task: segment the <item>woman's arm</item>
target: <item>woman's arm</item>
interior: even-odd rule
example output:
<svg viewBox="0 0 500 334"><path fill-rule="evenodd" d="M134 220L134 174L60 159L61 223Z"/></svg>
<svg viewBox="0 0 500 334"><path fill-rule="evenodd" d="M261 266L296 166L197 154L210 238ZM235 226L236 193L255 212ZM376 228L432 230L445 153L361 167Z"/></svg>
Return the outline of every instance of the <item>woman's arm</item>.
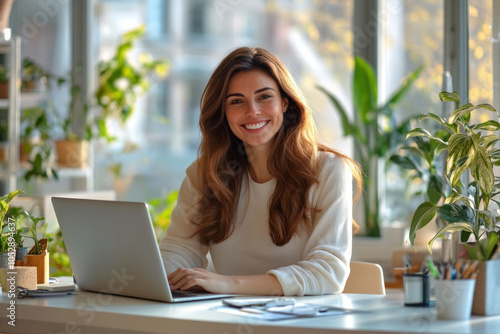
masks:
<svg viewBox="0 0 500 334"><path fill-rule="evenodd" d="M202 290L214 293L243 294L268 295L279 296L283 295L283 291L277 278L273 275L268 274L260 275L235 276L221 275L198 268L188 269L184 268L180 268L168 276L168 280L171 285L173 290Z"/></svg>
<svg viewBox="0 0 500 334"><path fill-rule="evenodd" d="M304 251L303 260L295 264L271 270L267 273L276 276L282 287L285 295L315 295L337 293L342 292L349 273L349 264L352 252L352 174L349 168L342 158L327 154L325 163L319 177L319 183L313 187L309 198L313 206L317 206L321 211L313 215L314 228L308 240Z"/></svg>

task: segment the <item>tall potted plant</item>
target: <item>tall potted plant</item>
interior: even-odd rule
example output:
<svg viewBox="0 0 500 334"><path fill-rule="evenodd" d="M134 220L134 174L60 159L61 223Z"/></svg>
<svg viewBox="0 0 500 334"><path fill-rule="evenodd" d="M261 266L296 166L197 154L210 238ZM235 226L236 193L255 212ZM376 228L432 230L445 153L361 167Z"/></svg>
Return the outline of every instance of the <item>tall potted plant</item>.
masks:
<svg viewBox="0 0 500 334"><path fill-rule="evenodd" d="M354 57L355 64L352 85L352 92L354 112L356 115L354 120L350 120L347 111L338 98L323 87L319 87L329 98L340 116L344 134L353 138L356 153L363 171L363 181L366 192L363 200L366 231L366 235L377 237L381 235L380 228L381 222L378 177L380 159L384 162L394 152L396 143L400 142L408 130L410 118L398 124L394 113L395 107L408 91L422 70L422 65L407 76L401 85L384 104L379 105L377 82L373 69L370 64L360 57ZM387 126L383 127L380 123L381 118L387 120Z"/></svg>
<svg viewBox="0 0 500 334"><path fill-rule="evenodd" d="M439 96L442 102L453 102L457 106L448 119L444 119L432 113L421 115L420 119L431 119L450 134L447 141L423 128L417 128L410 131L406 137L425 137L435 143L434 150L447 153L442 181L449 189L440 202L426 201L419 206L415 212L410 227L409 238L412 244L418 231L429 223L436 215L443 220L444 225L428 242L429 252L432 252L432 246L436 239L442 238L448 233L461 233L461 242L465 243L470 258L481 261L474 302L473 313L482 314L500 314L500 303L494 299L495 293L488 293L488 289L500 289L498 277L487 278L493 272L500 273L500 260L489 261L499 249L500 217L497 211L500 203L493 197L500 193L500 178L494 176L493 167L500 165L500 150L494 146L500 139L494 132L500 129L499 116L495 109L489 104L474 105L470 103L462 105L458 93L441 92ZM476 124L471 124L471 113L479 109L495 112L492 120ZM464 175L470 179L464 184Z"/></svg>

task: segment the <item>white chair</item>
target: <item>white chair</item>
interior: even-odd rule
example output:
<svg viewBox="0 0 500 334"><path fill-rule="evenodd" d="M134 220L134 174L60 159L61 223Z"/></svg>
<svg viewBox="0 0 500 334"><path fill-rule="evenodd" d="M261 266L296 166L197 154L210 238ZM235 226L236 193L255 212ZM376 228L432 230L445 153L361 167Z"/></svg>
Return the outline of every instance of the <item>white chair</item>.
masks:
<svg viewBox="0 0 500 334"><path fill-rule="evenodd" d="M350 274L347 280L343 293L373 294L385 295L385 286L383 273L383 269L379 264L373 263L354 261L350 261Z"/></svg>

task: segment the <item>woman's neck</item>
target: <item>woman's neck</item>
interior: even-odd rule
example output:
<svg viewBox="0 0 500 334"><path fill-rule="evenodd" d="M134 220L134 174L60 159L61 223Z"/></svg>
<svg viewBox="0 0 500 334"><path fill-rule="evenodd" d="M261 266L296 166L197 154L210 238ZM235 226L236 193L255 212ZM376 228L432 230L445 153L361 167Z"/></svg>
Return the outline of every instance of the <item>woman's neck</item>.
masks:
<svg viewBox="0 0 500 334"><path fill-rule="evenodd" d="M249 172L250 176L254 182L260 183L264 183L269 181L273 178L268 169L269 151L265 144L264 146L250 147L245 148L249 165Z"/></svg>

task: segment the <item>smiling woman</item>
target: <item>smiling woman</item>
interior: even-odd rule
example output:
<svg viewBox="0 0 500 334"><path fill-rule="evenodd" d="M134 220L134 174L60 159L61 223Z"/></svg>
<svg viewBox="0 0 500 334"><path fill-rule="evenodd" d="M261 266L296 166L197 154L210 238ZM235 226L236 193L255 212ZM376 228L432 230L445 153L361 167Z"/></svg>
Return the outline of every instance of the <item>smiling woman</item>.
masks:
<svg viewBox="0 0 500 334"><path fill-rule="evenodd" d="M191 290L203 289L209 292L272 295L296 295L338 293L342 291L349 273L353 228L358 226L352 222L353 189L352 180L356 180L358 193L361 188L359 167L351 159L317 141L312 115L290 73L276 56L263 49L245 47L234 50L221 62L212 75L202 96L200 121L202 136L198 159L185 171L187 175L179 191L178 204L172 213L170 226L159 244L172 289ZM206 271L208 251L213 261L215 272Z"/></svg>

